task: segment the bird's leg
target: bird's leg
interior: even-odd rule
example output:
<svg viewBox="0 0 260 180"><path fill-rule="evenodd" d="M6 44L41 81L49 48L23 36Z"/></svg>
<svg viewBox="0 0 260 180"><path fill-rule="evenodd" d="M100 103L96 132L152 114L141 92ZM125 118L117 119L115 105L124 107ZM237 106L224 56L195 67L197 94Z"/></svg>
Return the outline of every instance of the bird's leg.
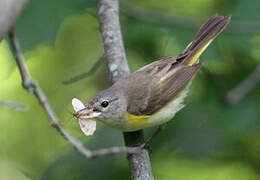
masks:
<svg viewBox="0 0 260 180"><path fill-rule="evenodd" d="M144 140L144 142L141 146L142 148L147 147L149 148L147 149L151 149L149 147L149 142L156 136L160 133L165 129L165 124L161 124L163 125L159 125L154 133Z"/></svg>

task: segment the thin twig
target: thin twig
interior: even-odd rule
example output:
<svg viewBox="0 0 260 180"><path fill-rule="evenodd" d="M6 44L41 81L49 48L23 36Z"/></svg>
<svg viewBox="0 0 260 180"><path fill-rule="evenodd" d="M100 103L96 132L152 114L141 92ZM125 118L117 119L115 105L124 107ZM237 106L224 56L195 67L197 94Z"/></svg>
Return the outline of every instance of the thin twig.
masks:
<svg viewBox="0 0 260 180"><path fill-rule="evenodd" d="M99 68L102 64L104 59L104 56L103 56L99 58L97 62L95 62L95 63L89 71L82 74L77 75L73 77L62 82L65 85L71 84L83 79L88 77L94 74Z"/></svg>
<svg viewBox="0 0 260 180"><path fill-rule="evenodd" d="M98 8L98 12L105 53L105 56L107 60L110 73L112 77L112 81L115 82L119 79L129 74L129 69L125 53L121 32L118 13L119 9L118 4L118 0L99 0ZM131 175L134 180L150 180L154 179L152 174L150 160L149 155L147 149L142 149L141 151L133 154L128 154L128 159L131 172ZM144 142L143 130L138 131L123 133L126 146L130 146L131 147Z"/></svg>
<svg viewBox="0 0 260 180"><path fill-rule="evenodd" d="M0 100L0 106L5 107L12 110L25 111L29 109L29 107L25 104L18 102L8 101L4 100Z"/></svg>
<svg viewBox="0 0 260 180"><path fill-rule="evenodd" d="M195 28L197 29L203 21L195 19L191 17L186 17L169 15L160 13L152 12L134 6L129 4L130 3L125 3L121 2L120 5L120 10L124 13L128 15L137 19L153 23L163 25L176 25L187 28Z"/></svg>
<svg viewBox="0 0 260 180"><path fill-rule="evenodd" d="M192 17L186 17L182 16L170 15L163 13L159 13L146 10L134 6L129 3L125 3L121 2L120 5L120 10L127 15L143 21L145 21L156 24L168 26L178 26L183 27L189 29L196 29L202 24L204 20ZM227 27L226 31L232 33L252 34L257 33L260 31L260 23L256 22L244 22L232 21L232 23Z"/></svg>
<svg viewBox="0 0 260 180"><path fill-rule="evenodd" d="M260 81L260 65L256 67L251 74L248 75L248 77L231 90L229 91L227 95L227 99L230 104L235 104L237 103L248 94L250 90L254 88Z"/></svg>
<svg viewBox="0 0 260 180"><path fill-rule="evenodd" d="M84 147L83 143L70 134L62 125L60 121L52 109L49 103L46 96L40 87L37 83L31 76L26 66L24 57L20 48L20 45L18 40L13 29L9 33L10 43L13 54L15 57L16 62L21 75L23 87L29 91L29 92L33 93L48 116L51 121L52 125L74 148L84 156L87 158L92 158L105 155L108 155L120 153L132 153L137 152L140 150L137 148L115 147L101 149L94 151L92 151Z"/></svg>

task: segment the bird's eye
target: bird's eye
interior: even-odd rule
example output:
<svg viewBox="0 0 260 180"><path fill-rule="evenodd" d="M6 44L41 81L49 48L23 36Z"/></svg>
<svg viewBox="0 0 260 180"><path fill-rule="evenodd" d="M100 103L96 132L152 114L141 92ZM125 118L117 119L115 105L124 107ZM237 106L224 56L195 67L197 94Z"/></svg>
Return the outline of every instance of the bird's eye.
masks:
<svg viewBox="0 0 260 180"><path fill-rule="evenodd" d="M108 101L103 101L101 104L101 106L105 108L106 107L110 104L109 103Z"/></svg>

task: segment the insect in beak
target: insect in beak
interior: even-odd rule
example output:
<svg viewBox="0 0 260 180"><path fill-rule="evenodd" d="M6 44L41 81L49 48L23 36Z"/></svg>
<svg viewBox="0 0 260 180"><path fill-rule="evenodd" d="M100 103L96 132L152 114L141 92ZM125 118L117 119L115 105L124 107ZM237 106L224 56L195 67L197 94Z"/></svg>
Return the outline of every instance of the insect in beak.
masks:
<svg viewBox="0 0 260 180"><path fill-rule="evenodd" d="M95 112L93 109L93 108L86 107L81 101L75 98L73 98L72 101L72 105L75 111L76 112L72 115L78 119L81 130L86 136L93 135L96 129L96 121L90 119L88 118L93 118L98 116L102 113L98 112Z"/></svg>
<svg viewBox="0 0 260 180"><path fill-rule="evenodd" d="M79 119L88 119L97 117L102 113L93 110L93 108L91 108L85 107L85 108L78 111L73 114L73 115Z"/></svg>
<svg viewBox="0 0 260 180"><path fill-rule="evenodd" d="M80 119L84 119L88 117L93 111L93 109L86 107L72 114L77 118Z"/></svg>

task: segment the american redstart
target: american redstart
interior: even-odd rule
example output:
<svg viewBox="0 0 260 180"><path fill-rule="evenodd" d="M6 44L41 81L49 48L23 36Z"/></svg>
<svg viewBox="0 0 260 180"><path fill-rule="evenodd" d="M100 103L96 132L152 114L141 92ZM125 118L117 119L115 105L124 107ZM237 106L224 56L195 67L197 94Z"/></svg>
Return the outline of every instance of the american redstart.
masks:
<svg viewBox="0 0 260 180"><path fill-rule="evenodd" d="M78 118L81 129L87 135L92 135L96 128L96 119L108 125L119 129L123 131L134 131L153 126L160 125L172 119L177 112L184 107L183 103L184 99L187 95L188 88L191 81L202 65L199 61L200 56L208 46L225 28L230 21L230 16L219 16L217 15L212 17L203 25L202 25L194 39L186 48L182 53L177 56L173 56L164 58L147 65L123 78L120 79L109 88L104 90L93 97L86 106L75 98L71 101L75 111L74 116Z"/></svg>

